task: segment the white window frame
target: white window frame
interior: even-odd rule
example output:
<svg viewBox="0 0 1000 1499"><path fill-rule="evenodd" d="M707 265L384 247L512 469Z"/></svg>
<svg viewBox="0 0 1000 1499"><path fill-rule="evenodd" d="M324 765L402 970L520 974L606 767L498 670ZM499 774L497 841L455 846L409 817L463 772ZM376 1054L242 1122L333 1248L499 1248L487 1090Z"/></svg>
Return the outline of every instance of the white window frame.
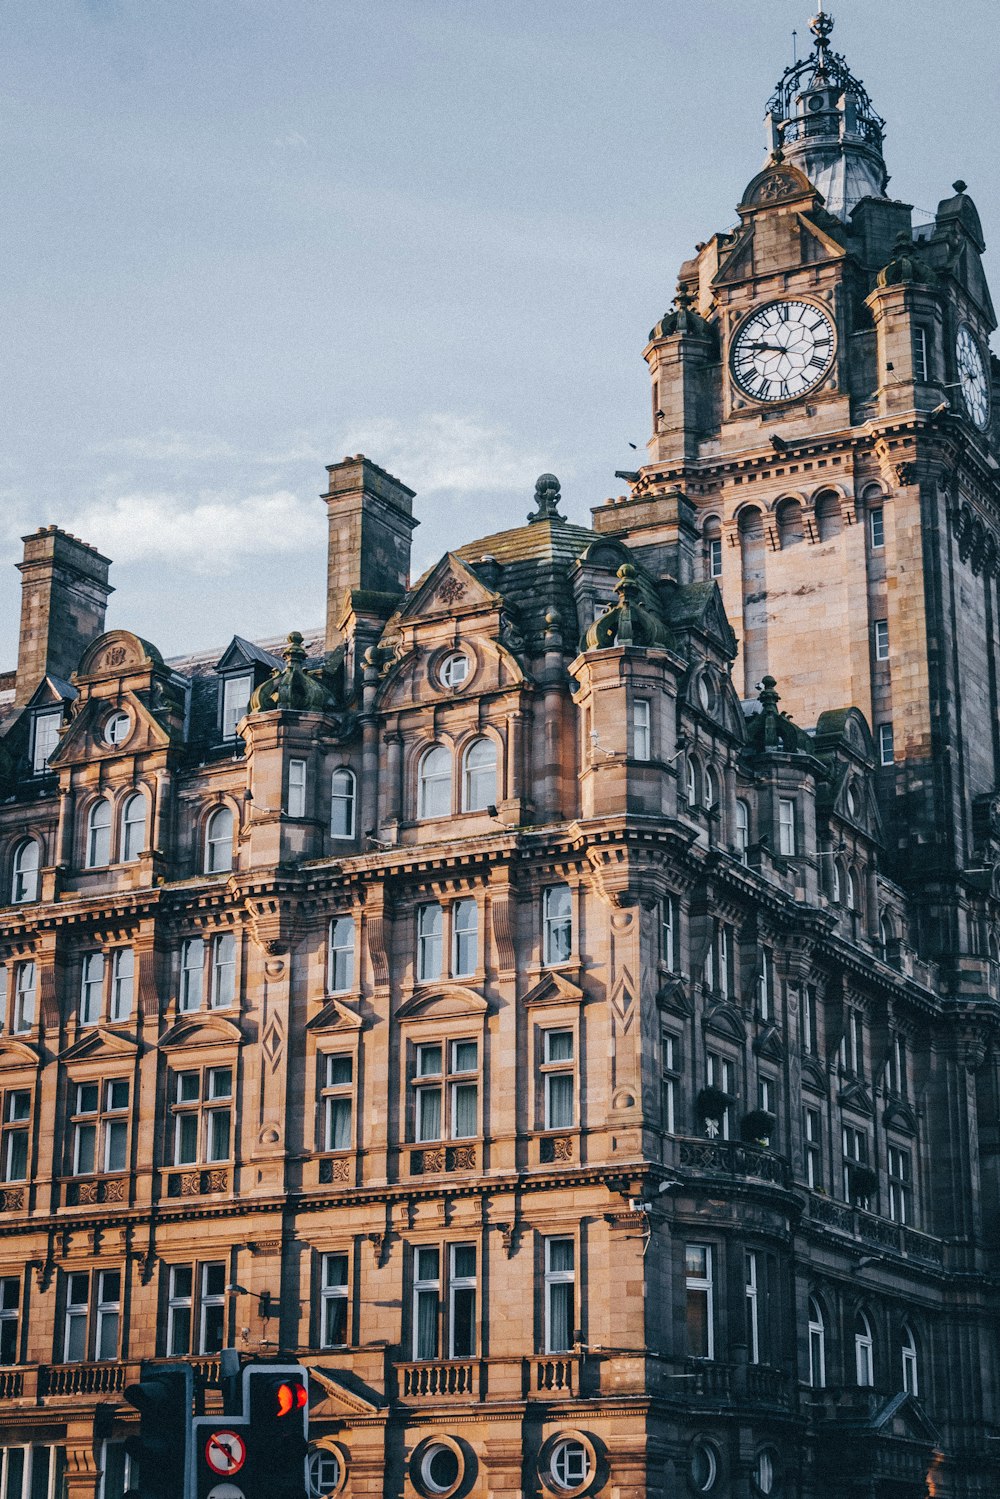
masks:
<svg viewBox="0 0 1000 1499"><path fill-rule="evenodd" d="M889 660L890 654L889 626L887 618L874 621L873 632L875 659L880 662Z"/></svg>
<svg viewBox="0 0 1000 1499"><path fill-rule="evenodd" d="M649 761L652 757L651 732L651 702L647 699L637 699L633 701L632 724L633 737L632 758L638 761Z"/></svg>
<svg viewBox="0 0 1000 1499"><path fill-rule="evenodd" d="M685 1244L685 1293L694 1292L705 1295L706 1316L707 1350L704 1354L692 1354L689 1348L689 1356L713 1361L715 1354L714 1325L714 1246L701 1243ZM686 1256L688 1251L693 1249L703 1250L705 1254L705 1275L700 1275L688 1269Z"/></svg>
<svg viewBox="0 0 1000 1499"><path fill-rule="evenodd" d="M105 956L100 950L86 953L82 959L79 1010L79 1022L82 1027L90 1027L98 1025L102 1016L104 983L105 977Z"/></svg>
<svg viewBox="0 0 1000 1499"><path fill-rule="evenodd" d="M439 1245L419 1245L414 1247L412 1303L412 1356L414 1361L434 1361L439 1357L440 1345L441 1250ZM422 1351L420 1343L420 1309L422 1298L433 1296L435 1309L434 1324L435 1329L433 1352ZM423 1274L424 1267L430 1263L429 1257L433 1254L435 1267L433 1275Z"/></svg>
<svg viewBox="0 0 1000 1499"><path fill-rule="evenodd" d="M417 979L419 983L437 982L442 976L443 966L444 913L440 902L425 902L417 907Z"/></svg>
<svg viewBox="0 0 1000 1499"><path fill-rule="evenodd" d="M237 1004L237 948L235 932L223 931L212 936L210 948L211 968L210 972L209 1003L211 1009L228 1009Z"/></svg>
<svg viewBox="0 0 1000 1499"><path fill-rule="evenodd" d="M576 1122L576 1038L572 1028L564 1026L546 1028L542 1034L543 1113L543 1126L545 1130L562 1130L575 1128ZM562 1092L561 1084L569 1077L570 1116L568 1121L556 1122L556 1111L553 1106L553 1084L556 1079ZM555 1037L568 1037L570 1046L569 1057L556 1057L552 1056L553 1042Z"/></svg>
<svg viewBox="0 0 1000 1499"><path fill-rule="evenodd" d="M479 958L479 916L477 900L473 897L463 897L453 903L450 910L452 933L452 977L473 977L477 970Z"/></svg>
<svg viewBox="0 0 1000 1499"><path fill-rule="evenodd" d="M744 1254L746 1315L748 1342L747 1351L748 1362L755 1365L760 1363L759 1311L758 1302L758 1257L756 1251L746 1250Z"/></svg>
<svg viewBox="0 0 1000 1499"><path fill-rule="evenodd" d="M869 508L869 534L871 549L876 550L883 549L885 544L884 525L884 507L880 504Z"/></svg>
<svg viewBox="0 0 1000 1499"><path fill-rule="evenodd" d="M224 677L222 685L220 721L221 738L223 742L229 742L237 738L237 725L246 714L253 691L253 677L251 673L235 673Z"/></svg>
<svg viewBox="0 0 1000 1499"><path fill-rule="evenodd" d="M874 1341L869 1320L865 1312L859 1309L855 1316L855 1330L854 1334L856 1383L859 1388L869 1388L874 1386ZM863 1323L864 1331L858 1332L858 1322Z"/></svg>
<svg viewBox="0 0 1000 1499"><path fill-rule="evenodd" d="M806 1105L803 1112L803 1126L805 1150L806 1181L811 1190L821 1189L823 1180L822 1163L822 1115L820 1109Z"/></svg>
<svg viewBox="0 0 1000 1499"><path fill-rule="evenodd" d="M197 1354L201 1356L210 1356L219 1350L209 1348L207 1334L208 1312L221 1306L223 1310L220 1348L225 1346L227 1293L226 1288L228 1278L224 1261L210 1261L200 1263L199 1292L198 1341ZM223 1290L219 1292L211 1292L208 1288L210 1271L222 1268Z"/></svg>
<svg viewBox="0 0 1000 1499"><path fill-rule="evenodd" d="M96 1308L96 1321L94 1351L95 1361L117 1361L120 1348L121 1328L122 1274L121 1269L100 1269L97 1273ZM113 1330L112 1337L112 1352L105 1351L105 1336L109 1323ZM117 1280L117 1295L111 1295L112 1280Z"/></svg>
<svg viewBox="0 0 1000 1499"><path fill-rule="evenodd" d="M476 1357L478 1345L478 1257L476 1245L470 1241L448 1245L448 1358L453 1359L468 1359ZM456 1348L456 1333L457 1323L456 1306L458 1294L472 1292L472 1349L463 1352ZM456 1266L458 1254L464 1250L471 1250L475 1267L472 1274L458 1275Z"/></svg>
<svg viewBox="0 0 1000 1499"><path fill-rule="evenodd" d="M757 996L758 1012L762 1021L767 1022L772 1021L774 1010L774 988L773 955L768 947L762 945L760 949L760 960L757 978Z"/></svg>
<svg viewBox="0 0 1000 1499"><path fill-rule="evenodd" d="M665 1132L671 1134L676 1132L681 1070L679 1057L681 1037L673 1031L663 1029L661 1033L662 1120L662 1125Z"/></svg>
<svg viewBox="0 0 1000 1499"><path fill-rule="evenodd" d="M114 949L112 956L112 971L110 1021L114 1023L128 1020L132 1013L134 1002L135 964L135 953L132 947Z"/></svg>
<svg viewBox="0 0 1000 1499"><path fill-rule="evenodd" d="M15 1033L22 1034L31 1031L35 1024L37 999L36 990L36 967L34 959L25 959L15 966L14 1029Z"/></svg>
<svg viewBox="0 0 1000 1499"><path fill-rule="evenodd" d="M796 804L793 798L779 798L778 807L779 854L784 857L794 857L796 853Z"/></svg>
<svg viewBox="0 0 1000 1499"><path fill-rule="evenodd" d="M320 1097L322 1116L322 1150L327 1153L348 1151L354 1148L354 1057L352 1052L320 1052ZM337 1122L347 1116L347 1145L336 1145Z"/></svg>
<svg viewBox="0 0 1000 1499"><path fill-rule="evenodd" d="M808 1339L808 1382L810 1387L820 1389L826 1387L826 1373L825 1348L826 1334L825 1321L821 1305L815 1297L809 1296L807 1305L808 1313L807 1335Z"/></svg>
<svg viewBox="0 0 1000 1499"><path fill-rule="evenodd" d="M679 909L677 897L671 893L661 898L660 906L661 946L660 953L661 961L668 972L675 972L678 968Z"/></svg>
<svg viewBox="0 0 1000 1499"><path fill-rule="evenodd" d="M892 721L887 721L880 724L878 730L879 758L880 766L885 767L893 765L895 760L894 743L894 729Z"/></svg>
<svg viewBox="0 0 1000 1499"><path fill-rule="evenodd" d="M709 578L714 579L721 577L723 573L723 549L722 536L708 538L709 568Z"/></svg>
<svg viewBox="0 0 1000 1499"><path fill-rule="evenodd" d="M32 725L32 770L35 775L44 774L48 767L49 759L59 745L63 714L61 709L35 712ZM54 728L55 733L49 732Z"/></svg>
<svg viewBox="0 0 1000 1499"><path fill-rule="evenodd" d="M327 988L329 994L344 994L352 991L354 983L356 928L353 916L342 914L330 919L328 934Z"/></svg>
<svg viewBox="0 0 1000 1499"><path fill-rule="evenodd" d="M909 1324L904 1322L900 1330L901 1376L903 1390L915 1397L919 1396L919 1378L918 1355L914 1334Z"/></svg>
<svg viewBox="0 0 1000 1499"><path fill-rule="evenodd" d="M190 1263L181 1263L168 1266L167 1320L166 1357L182 1357L190 1354L194 1327L194 1308L197 1267ZM177 1315L186 1312L187 1336L181 1341L177 1336ZM189 1279L187 1292L177 1290L178 1272L187 1272ZM179 1342L183 1342L183 1346L178 1346Z"/></svg>
<svg viewBox="0 0 1000 1499"><path fill-rule="evenodd" d="M928 384L930 379L929 342L926 328L917 324L913 330L914 337L913 354L913 372L915 384Z"/></svg>
<svg viewBox="0 0 1000 1499"><path fill-rule="evenodd" d="M63 1319L63 1363L83 1362L87 1360L89 1349L88 1345L91 1279L89 1271L70 1271L66 1277L66 1296ZM76 1357L73 1353L74 1328L82 1321L83 1328L83 1352ZM71 1299L79 1294L80 1282L85 1287L83 1300Z"/></svg>
<svg viewBox="0 0 1000 1499"><path fill-rule="evenodd" d="M912 1223L913 1178L912 1153L903 1147L890 1143L887 1148L888 1197L889 1215L891 1220L905 1226Z"/></svg>
<svg viewBox="0 0 1000 1499"><path fill-rule="evenodd" d="M100 797L90 807L87 818L86 858L85 863L87 869L104 868L110 866L112 853L111 844L112 838L113 810L111 802L107 797Z"/></svg>
<svg viewBox="0 0 1000 1499"><path fill-rule="evenodd" d="M35 838L28 838L21 841L15 851L13 863L11 898L13 904L29 903L38 899L39 886L40 846Z"/></svg>
<svg viewBox="0 0 1000 1499"><path fill-rule="evenodd" d="M544 1350L547 1354L564 1353L572 1350L572 1341L577 1312L576 1301L576 1265L577 1257L575 1240L569 1235L554 1235L545 1238L544 1247ZM555 1289L566 1285L570 1287L569 1297L571 1314L569 1318L569 1346L556 1348L553 1343L553 1325L555 1321L553 1313ZM552 1246L557 1243L570 1245L572 1252L572 1268L560 1270L552 1268Z"/></svg>
<svg viewBox="0 0 1000 1499"><path fill-rule="evenodd" d="M122 805L120 816L120 834L119 863L132 863L138 861L145 850L148 810L145 797L138 790L128 796ZM137 808L142 813L138 818L134 814ZM138 849L134 846L137 839L139 844Z"/></svg>
<svg viewBox="0 0 1000 1499"><path fill-rule="evenodd" d="M191 1013L200 1010L204 997L205 941L202 936L191 936L182 941L180 961L180 978L178 992L178 1010L183 1013Z"/></svg>
<svg viewBox="0 0 1000 1499"><path fill-rule="evenodd" d="M0 1367L14 1365L20 1362L21 1279L17 1276L1 1276L0 1281L0 1352L5 1342L12 1346L13 1357L5 1361L0 1355ZM13 1334L6 1331L13 1325ZM10 1286L14 1288L13 1295L9 1291Z"/></svg>
<svg viewBox="0 0 1000 1499"><path fill-rule="evenodd" d="M231 808L223 804L214 808L206 819L205 828L203 872L207 874L221 873L231 871L233 867L233 843L235 831L235 818ZM217 830L221 826L227 830L220 834Z"/></svg>
<svg viewBox="0 0 1000 1499"><path fill-rule="evenodd" d="M547 967L558 967L571 961L574 949L574 927L573 894L571 887L566 882L545 887L543 894L543 965ZM558 901L560 909L555 909ZM566 909L561 909L564 902Z"/></svg>
<svg viewBox="0 0 1000 1499"><path fill-rule="evenodd" d="M431 820L452 815L453 799L454 757L448 745L436 743L427 748L421 755L418 767L418 820Z"/></svg>
<svg viewBox="0 0 1000 1499"><path fill-rule="evenodd" d="M319 1344L321 1348L340 1348L350 1346L350 1255L345 1251L334 1251L322 1254L320 1265L320 1335ZM335 1309L338 1321L342 1315L344 1335L343 1340L337 1342L328 1335L329 1324ZM344 1270L343 1280L330 1280L330 1272L335 1262L343 1262Z"/></svg>
<svg viewBox="0 0 1000 1499"><path fill-rule="evenodd" d="M308 762L302 758L294 757L289 759L288 766L287 815L291 818L304 818L306 814L307 780Z"/></svg>
<svg viewBox="0 0 1000 1499"><path fill-rule="evenodd" d="M486 811L497 802L499 758L496 742L486 735L475 738L465 749L462 758L462 811L468 813ZM487 752L488 756L479 763L479 759Z"/></svg>
<svg viewBox="0 0 1000 1499"><path fill-rule="evenodd" d="M341 765L333 769L331 777L331 802L330 835L332 839L340 841L351 841L356 835L357 795L357 780L354 772L350 767ZM343 815L338 817L338 808Z"/></svg>
<svg viewBox="0 0 1000 1499"><path fill-rule="evenodd" d="M749 805L743 798L737 798L735 805L736 814L734 843L740 862L746 865L748 861L748 853L750 841L750 812Z"/></svg>

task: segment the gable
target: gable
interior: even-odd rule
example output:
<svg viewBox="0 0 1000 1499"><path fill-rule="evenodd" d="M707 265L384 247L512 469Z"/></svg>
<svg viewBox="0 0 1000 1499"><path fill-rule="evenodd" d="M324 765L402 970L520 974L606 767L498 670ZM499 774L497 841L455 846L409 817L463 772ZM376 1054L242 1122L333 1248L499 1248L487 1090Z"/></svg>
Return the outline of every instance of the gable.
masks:
<svg viewBox="0 0 1000 1499"><path fill-rule="evenodd" d="M306 1024L306 1029L315 1033L338 1031L360 1031L363 1027L363 1022L354 1010L341 1000L330 997L316 1015Z"/></svg>
<svg viewBox="0 0 1000 1499"><path fill-rule="evenodd" d="M88 647L80 661L77 673L78 678L102 678L119 676L132 671L146 669L154 665L163 667L163 658L155 646L127 630L114 630L101 636Z"/></svg>
<svg viewBox="0 0 1000 1499"><path fill-rule="evenodd" d="M397 616L399 621L411 620L430 616L451 615L472 610L498 607L501 601L499 595L487 589L470 567L455 554L449 552L428 572L406 599Z"/></svg>
<svg viewBox="0 0 1000 1499"><path fill-rule="evenodd" d="M772 1024L768 1026L755 1037L753 1043L753 1050L758 1055L777 1062L783 1061L785 1054L785 1048L777 1027Z"/></svg>
<svg viewBox="0 0 1000 1499"><path fill-rule="evenodd" d="M235 635L229 645L215 665L215 672L220 673L236 671L243 667L250 669L263 666L269 672L285 669L283 660L242 637Z"/></svg>
<svg viewBox="0 0 1000 1499"><path fill-rule="evenodd" d="M584 991L564 974L556 970L545 974L539 982L522 997L521 1003L527 1007L566 1004L581 1005L585 1000Z"/></svg>
<svg viewBox="0 0 1000 1499"><path fill-rule="evenodd" d="M309 1370L310 1390L310 1417L335 1417L349 1415L376 1415L383 1406L378 1393L370 1389L347 1370L329 1370L312 1365ZM317 1400L313 1386L318 1386L321 1393Z"/></svg>
<svg viewBox="0 0 1000 1499"><path fill-rule="evenodd" d="M85 760L92 761L98 756L109 759L167 747L171 744L170 734L134 692L126 691L112 700L104 698L90 698L65 730L56 749L49 758L49 767L56 768ZM103 724L112 712L128 711L132 719L131 729L126 738L118 744L107 744L103 734Z"/></svg>
<svg viewBox="0 0 1000 1499"><path fill-rule="evenodd" d="M475 991L458 985L450 985L446 988L419 992L401 1004L396 1011L396 1018L400 1020L444 1020L485 1014L489 1009L488 1003Z"/></svg>
<svg viewBox="0 0 1000 1499"><path fill-rule="evenodd" d="M12 1067L29 1065L36 1066L40 1063L40 1049L33 1044L9 1035L0 1035L0 1066Z"/></svg>

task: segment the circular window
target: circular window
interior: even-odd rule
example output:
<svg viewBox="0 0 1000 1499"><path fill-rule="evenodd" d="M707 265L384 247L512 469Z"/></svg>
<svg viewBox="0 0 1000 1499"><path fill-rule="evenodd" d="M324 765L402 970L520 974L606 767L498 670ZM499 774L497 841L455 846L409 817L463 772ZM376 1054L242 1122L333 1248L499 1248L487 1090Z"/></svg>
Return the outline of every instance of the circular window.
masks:
<svg viewBox="0 0 1000 1499"><path fill-rule="evenodd" d="M469 659L463 652L456 652L447 656L442 663L440 669L440 678L444 685L450 688L458 687L466 681L469 673Z"/></svg>
<svg viewBox="0 0 1000 1499"><path fill-rule="evenodd" d="M419 1473L425 1493L432 1495L450 1495L457 1488L462 1476L463 1466L459 1449L455 1444L435 1440L426 1447L420 1458Z"/></svg>
<svg viewBox="0 0 1000 1499"><path fill-rule="evenodd" d="M860 800L856 786L852 783L847 787L846 802L847 808L849 815L853 818L857 818L860 812Z"/></svg>
<svg viewBox="0 0 1000 1499"><path fill-rule="evenodd" d="M777 1455L773 1448L764 1448L758 1453L754 1466L752 1476L754 1486L759 1495L768 1496L778 1493L777 1470Z"/></svg>
<svg viewBox="0 0 1000 1499"><path fill-rule="evenodd" d="M127 738L131 728L131 720L128 713L120 711L112 714L105 723L103 733L104 739L107 744L115 746L120 744Z"/></svg>
<svg viewBox="0 0 1000 1499"><path fill-rule="evenodd" d="M702 675L697 681L697 695L700 706L706 712L711 712L714 701L714 692L712 682L706 675Z"/></svg>
<svg viewBox="0 0 1000 1499"><path fill-rule="evenodd" d="M693 1488L700 1493L709 1493L715 1485L718 1474L718 1461L714 1448L704 1441L698 1441L692 1450L690 1464L690 1477Z"/></svg>
<svg viewBox="0 0 1000 1499"><path fill-rule="evenodd" d="M307 1462L308 1499L329 1499L339 1491L344 1474L344 1467L340 1454L334 1450L317 1447L310 1451Z"/></svg>
<svg viewBox="0 0 1000 1499"><path fill-rule="evenodd" d="M566 1493L575 1492L582 1488L592 1477L590 1455L583 1443L572 1437L557 1442L552 1451L549 1465L551 1478L556 1487Z"/></svg>

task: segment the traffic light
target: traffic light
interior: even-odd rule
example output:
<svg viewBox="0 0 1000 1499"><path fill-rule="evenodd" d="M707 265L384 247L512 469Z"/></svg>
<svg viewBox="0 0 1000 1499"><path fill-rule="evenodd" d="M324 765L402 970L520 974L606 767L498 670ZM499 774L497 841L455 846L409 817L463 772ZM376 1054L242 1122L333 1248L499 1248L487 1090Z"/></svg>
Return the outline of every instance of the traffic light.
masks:
<svg viewBox="0 0 1000 1499"><path fill-rule="evenodd" d="M193 1374L189 1364L142 1362L139 1383L128 1386L124 1391L125 1398L140 1414L139 1436L127 1439L126 1448L132 1463L138 1465L139 1481L132 1483L143 1499L185 1499L189 1444L193 1398Z"/></svg>
<svg viewBox="0 0 1000 1499"><path fill-rule="evenodd" d="M244 1368L244 1407L248 1420L248 1452L245 1482L240 1484L247 1499L306 1499L306 1461L308 1445L308 1373L302 1365L256 1365Z"/></svg>

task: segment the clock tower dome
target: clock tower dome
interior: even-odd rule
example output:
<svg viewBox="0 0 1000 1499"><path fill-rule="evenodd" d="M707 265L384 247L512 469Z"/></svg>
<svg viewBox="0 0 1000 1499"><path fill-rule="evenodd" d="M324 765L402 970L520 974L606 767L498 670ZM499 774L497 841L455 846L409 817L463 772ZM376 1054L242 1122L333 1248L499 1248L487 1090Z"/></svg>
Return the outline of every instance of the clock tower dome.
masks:
<svg viewBox="0 0 1000 1499"><path fill-rule="evenodd" d="M943 198L933 219L888 196L882 122L861 82L831 46L833 16L822 11L813 21L814 51L785 71L767 108L768 158L740 196L737 228L710 236L680 268L673 306L652 328L644 353L652 384L652 431L644 467L626 476L631 493L594 511L597 530L626 539L647 565L682 582L691 571L716 582L741 649L734 673L740 696L749 701L766 674L779 680L783 707L807 730L833 705L862 710L878 746L887 862L934 887L933 946L964 950L960 891L967 872L984 864L985 811L1000 784L1000 653L997 636L1000 515L996 371L988 346L996 321L982 265L985 244L979 217L962 181Z"/></svg>

